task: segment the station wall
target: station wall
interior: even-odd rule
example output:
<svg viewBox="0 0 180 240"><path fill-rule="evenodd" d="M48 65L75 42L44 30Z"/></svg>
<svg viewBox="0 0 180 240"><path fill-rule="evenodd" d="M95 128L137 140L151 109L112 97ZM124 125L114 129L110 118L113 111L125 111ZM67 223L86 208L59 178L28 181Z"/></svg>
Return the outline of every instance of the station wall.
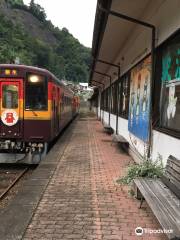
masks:
<svg viewBox="0 0 180 240"><path fill-rule="evenodd" d="M180 1L178 0L168 1L170 0L162 0L155 4L153 0L150 2L148 7L141 19L142 20L151 23L156 26L156 47L157 47L178 30L180 26L180 16L179 12L180 6ZM114 59L114 62L120 62L121 66L121 75L125 74L129 70L133 67L139 62L146 56L150 53L151 49L151 30L145 28L141 26L136 26L123 47L117 55L116 59ZM171 136L154 129L153 128L152 139L152 160L156 160L159 154L162 156L163 162L165 166L167 159L169 155L172 155L180 160L180 153L179 149L180 145L180 139ZM143 159L147 154L147 150L148 146L141 140L128 131L128 120L120 117L118 117L118 133L124 137L129 142L130 146L130 153L137 162ZM116 127L116 116L111 113L111 126L115 131ZM104 121L104 122L108 124L109 118L109 113L104 111L104 115L101 113L101 117L104 116ZM98 113L100 117L100 108ZM113 79L114 82L117 79Z"/></svg>
<svg viewBox="0 0 180 240"><path fill-rule="evenodd" d="M159 153L162 157L163 163L165 166L168 156L172 155L180 159L180 153L179 149L180 145L180 140L177 139L166 134L153 130L153 139L152 144L153 142L152 149L152 160L156 160L158 157ZM130 144L130 148L129 152L133 157L136 162L139 162L143 160L143 156L145 156L147 151L147 147L148 147L144 142L138 139L134 136L128 131L128 120L124 119L125 118L118 117L118 133L124 137L129 143ZM115 132L116 126L116 116L111 114L111 123L110 121L111 126L114 130ZM108 112L104 112L104 123L108 124L109 122L109 114ZM101 120L103 115L103 114L103 110L101 114Z"/></svg>

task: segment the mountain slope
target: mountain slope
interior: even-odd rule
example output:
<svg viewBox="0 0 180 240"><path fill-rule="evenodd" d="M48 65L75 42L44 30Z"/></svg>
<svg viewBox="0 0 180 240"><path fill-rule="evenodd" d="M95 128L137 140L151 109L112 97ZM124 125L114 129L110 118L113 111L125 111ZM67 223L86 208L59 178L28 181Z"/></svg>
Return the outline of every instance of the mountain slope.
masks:
<svg viewBox="0 0 180 240"><path fill-rule="evenodd" d="M76 82L84 82L88 80L90 61L90 49L85 47L76 40L65 27L61 30L54 26L51 22L46 20L46 15L44 9L33 1L31 1L30 8L23 4L22 0L0 0L0 63L5 63L12 62L17 57L19 57L21 63L45 68L51 71L60 78L65 78L68 80Z"/></svg>

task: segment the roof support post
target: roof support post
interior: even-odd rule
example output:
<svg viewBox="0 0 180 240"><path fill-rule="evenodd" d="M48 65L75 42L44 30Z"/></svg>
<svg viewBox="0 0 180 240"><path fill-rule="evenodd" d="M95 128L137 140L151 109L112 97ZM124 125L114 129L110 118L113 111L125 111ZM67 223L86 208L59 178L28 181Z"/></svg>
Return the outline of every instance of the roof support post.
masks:
<svg viewBox="0 0 180 240"><path fill-rule="evenodd" d="M98 6L99 10L106 13L106 14L114 16L125 20L128 21L138 24L147 28L150 28L152 32L151 39L151 70L150 89L150 110L149 129L149 143L148 147L147 158L150 159L152 147L152 109L153 111L152 106L153 96L152 91L155 72L155 38L156 30L155 26L146 22L130 17L125 15L118 12L112 11L104 8L99 4L99 0L98 2Z"/></svg>
<svg viewBox="0 0 180 240"><path fill-rule="evenodd" d="M101 97L103 96L101 96L103 91L104 91L105 87L105 84L95 80L93 80L91 81L102 85L103 85L102 90L100 97ZM103 112L102 121L104 124L104 101L103 104L102 103L103 106L103 110L102 108ZM100 120L101 118L101 103L102 99L100 98ZM101 87L100 86L100 88L101 88Z"/></svg>
<svg viewBox="0 0 180 240"><path fill-rule="evenodd" d="M120 78L120 65L115 64L99 59L95 59L95 61L105 64L118 68L118 81ZM116 101L117 101L116 108L116 134L118 134L118 122L119 110L118 106L119 98L119 91L117 88L117 92Z"/></svg>
<svg viewBox="0 0 180 240"><path fill-rule="evenodd" d="M109 83L110 91L110 95L109 108L109 127L110 125L110 121L111 107L111 89L112 79L110 75L97 71L95 71L93 72L104 76L105 76L109 78Z"/></svg>

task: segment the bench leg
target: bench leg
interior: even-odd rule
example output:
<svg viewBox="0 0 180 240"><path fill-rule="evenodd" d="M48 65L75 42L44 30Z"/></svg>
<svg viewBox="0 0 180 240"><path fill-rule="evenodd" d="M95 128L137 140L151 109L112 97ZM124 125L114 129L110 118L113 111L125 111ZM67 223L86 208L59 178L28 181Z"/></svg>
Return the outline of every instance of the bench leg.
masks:
<svg viewBox="0 0 180 240"><path fill-rule="evenodd" d="M112 147L116 142L112 140L111 145Z"/></svg>
<svg viewBox="0 0 180 240"><path fill-rule="evenodd" d="M141 197L141 201L140 204L139 209L141 209L144 199L145 198Z"/></svg>

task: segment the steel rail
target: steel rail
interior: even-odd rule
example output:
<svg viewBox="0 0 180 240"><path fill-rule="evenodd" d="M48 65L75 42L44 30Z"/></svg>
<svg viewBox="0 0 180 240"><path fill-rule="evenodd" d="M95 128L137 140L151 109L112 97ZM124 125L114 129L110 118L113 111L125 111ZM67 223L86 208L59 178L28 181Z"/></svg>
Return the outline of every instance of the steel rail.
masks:
<svg viewBox="0 0 180 240"><path fill-rule="evenodd" d="M0 196L0 200L2 200L13 187L22 177L29 169L29 167L28 167L24 169L15 179L5 190Z"/></svg>

